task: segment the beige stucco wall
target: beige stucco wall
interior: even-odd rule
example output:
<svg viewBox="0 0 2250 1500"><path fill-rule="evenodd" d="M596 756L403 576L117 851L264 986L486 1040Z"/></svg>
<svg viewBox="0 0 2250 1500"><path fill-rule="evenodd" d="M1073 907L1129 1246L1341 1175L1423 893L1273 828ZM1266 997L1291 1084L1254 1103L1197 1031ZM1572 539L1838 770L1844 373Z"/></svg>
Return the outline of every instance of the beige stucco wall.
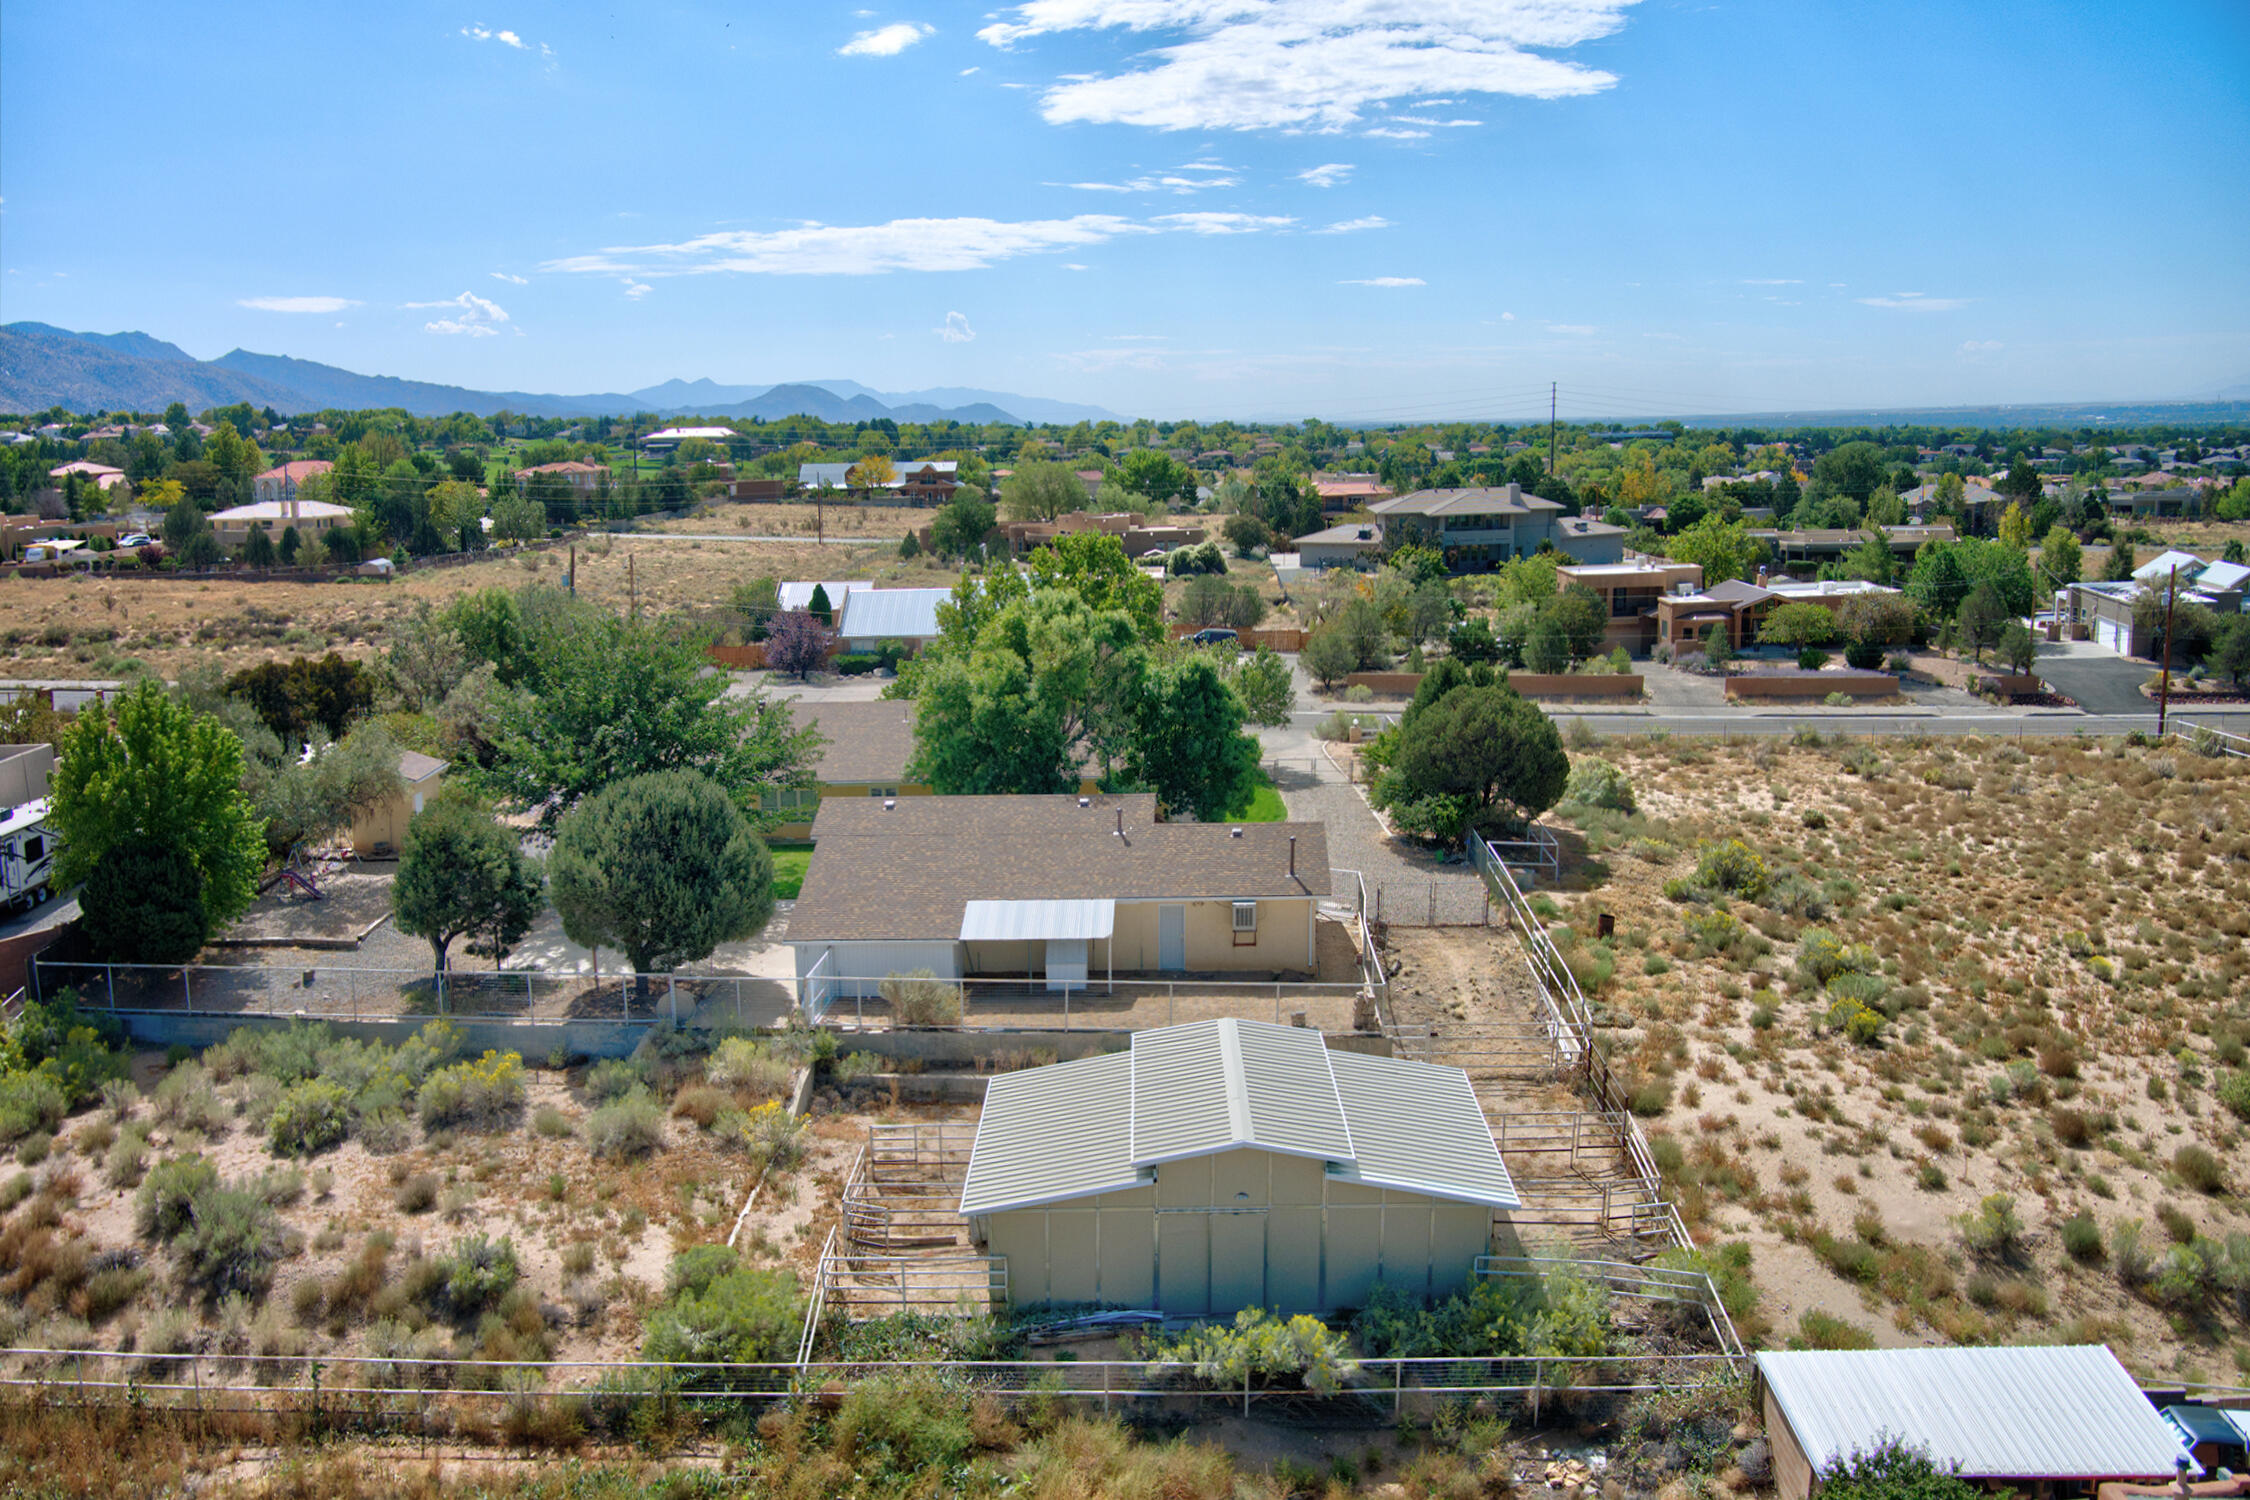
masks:
<svg viewBox="0 0 2250 1500"><path fill-rule="evenodd" d="M1159 909L1166 904L1184 906L1185 968L1190 971L1241 970L1308 970L1315 901L1310 897L1261 899L1255 941L1237 945L1232 928L1231 901L1152 902L1119 902L1116 908L1113 944L1117 972L1156 971L1159 967Z"/></svg>
<svg viewBox="0 0 2250 1500"><path fill-rule="evenodd" d="M1490 1209L1336 1181L1319 1161L1246 1148L1161 1165L1154 1186L1042 1208L991 1215L982 1220L986 1252L1007 1257L1010 1299L1018 1305L1076 1302L1158 1307L1173 1315L1230 1316L1244 1306L1263 1305L1285 1313L1330 1311L1360 1304L1378 1280L1434 1296L1465 1286L1490 1238Z"/></svg>

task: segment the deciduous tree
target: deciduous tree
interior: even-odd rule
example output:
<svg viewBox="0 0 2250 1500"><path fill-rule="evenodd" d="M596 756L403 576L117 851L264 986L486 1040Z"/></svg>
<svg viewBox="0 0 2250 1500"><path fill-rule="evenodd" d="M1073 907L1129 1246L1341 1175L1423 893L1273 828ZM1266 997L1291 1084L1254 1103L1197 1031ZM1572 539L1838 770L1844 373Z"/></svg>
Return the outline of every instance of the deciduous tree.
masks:
<svg viewBox="0 0 2250 1500"><path fill-rule="evenodd" d="M400 931L429 940L436 970L446 970L451 942L462 937L482 940L482 948L498 963L530 929L545 908L545 877L537 862L524 856L518 832L495 821L489 813L462 795L443 792L410 820L392 890L393 916Z"/></svg>
<svg viewBox="0 0 2250 1500"><path fill-rule="evenodd" d="M1213 821L1248 807L1255 790L1260 750L1257 740L1243 731L1244 707L1207 656L1200 653L1177 659L1151 674L1140 705L1139 721L1126 766L1131 779L1156 791L1160 805L1173 814L1187 812L1204 821Z"/></svg>
<svg viewBox="0 0 2250 1500"><path fill-rule="evenodd" d="M1060 515L1084 509L1087 502L1087 491L1072 469L1063 463L1035 461L1020 464L1001 486L1000 507L1012 520L1049 521Z"/></svg>
<svg viewBox="0 0 2250 1500"><path fill-rule="evenodd" d="M836 649L836 637L827 624L808 608L775 613L766 626L764 643L768 667L792 675L801 681L825 665Z"/></svg>

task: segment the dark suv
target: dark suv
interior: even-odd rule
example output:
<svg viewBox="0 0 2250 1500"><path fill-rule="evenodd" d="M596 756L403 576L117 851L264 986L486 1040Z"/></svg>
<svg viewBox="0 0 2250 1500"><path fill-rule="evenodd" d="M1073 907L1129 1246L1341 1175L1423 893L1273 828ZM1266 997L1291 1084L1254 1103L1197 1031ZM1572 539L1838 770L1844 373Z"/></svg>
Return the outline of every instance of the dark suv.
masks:
<svg viewBox="0 0 2250 1500"><path fill-rule="evenodd" d="M1214 645L1238 642L1238 635L1235 630L1228 628L1211 627L1196 631L1189 639L1194 643L1200 645Z"/></svg>

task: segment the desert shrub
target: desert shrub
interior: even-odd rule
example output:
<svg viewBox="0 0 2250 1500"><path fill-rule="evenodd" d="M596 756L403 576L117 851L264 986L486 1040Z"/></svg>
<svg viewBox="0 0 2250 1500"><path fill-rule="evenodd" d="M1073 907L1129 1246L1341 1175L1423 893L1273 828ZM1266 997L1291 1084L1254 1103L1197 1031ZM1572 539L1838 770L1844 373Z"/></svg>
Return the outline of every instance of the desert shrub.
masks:
<svg viewBox="0 0 2250 1500"><path fill-rule="evenodd" d="M2237 1117L2250 1122L2250 1071L2235 1069L2221 1074L2215 1085L2215 1093L2221 1104Z"/></svg>
<svg viewBox="0 0 2250 1500"><path fill-rule="evenodd" d="M802 1159L805 1122L778 1102L770 1102L732 1118L730 1132L754 1164L773 1171L788 1171Z"/></svg>
<svg viewBox="0 0 2250 1500"><path fill-rule="evenodd" d="M1822 888L1799 874L1791 873L1772 882L1763 903L1775 910L1810 921L1826 919L1829 911L1829 900ZM1817 809L1808 809L1804 816L1807 827L1820 826L1826 822Z"/></svg>
<svg viewBox="0 0 2250 1500"><path fill-rule="evenodd" d="M128 1078L111 1079L102 1085L100 1092L103 1110L113 1122L122 1122L131 1116L142 1100L139 1087Z"/></svg>
<svg viewBox="0 0 2250 1500"><path fill-rule="evenodd" d="M1730 839L1721 842L1706 844L1701 849L1695 877L1696 884L1754 901L1764 894L1770 879L1765 861L1740 840Z"/></svg>
<svg viewBox="0 0 2250 1500"><path fill-rule="evenodd" d="M523 1064L519 1053L488 1049L477 1059L460 1062L434 1071L424 1081L415 1098L419 1117L426 1130L459 1127L490 1129L502 1127L521 1113L525 1089Z"/></svg>
<svg viewBox="0 0 2250 1500"><path fill-rule="evenodd" d="M46 1131L36 1131L21 1140L16 1152L16 1160L22 1166L36 1166L45 1162L52 1152L54 1143L53 1136Z"/></svg>
<svg viewBox="0 0 2250 1500"><path fill-rule="evenodd" d="M785 1358L795 1346L804 1313L793 1274L785 1271L764 1271L742 1268L724 1247L699 1247L676 1259L668 1273L669 1298L648 1315L641 1358L662 1363L763 1362ZM706 1378L713 1372L698 1372L687 1383Z"/></svg>
<svg viewBox="0 0 2250 1500"><path fill-rule="evenodd" d="M226 1132L229 1115L225 1103L219 1096L208 1071L199 1062L187 1061L174 1066L158 1084L153 1097L153 1111L160 1122L178 1130L217 1135Z"/></svg>
<svg viewBox="0 0 2250 1500"><path fill-rule="evenodd" d="M1609 808L1627 812L1634 811L1636 801L1629 779L1619 767L1604 759L1592 755L1572 758L1563 801L1585 806Z"/></svg>
<svg viewBox="0 0 2250 1500"><path fill-rule="evenodd" d="M1820 1492L1832 1500L1977 1500L1983 1491L1959 1477L1957 1470L1938 1466L1926 1451L1908 1446L1901 1438L1885 1438L1871 1451L1854 1450L1850 1455L1833 1460L1819 1472Z"/></svg>
<svg viewBox="0 0 2250 1500"><path fill-rule="evenodd" d="M393 1203L404 1213L417 1214L427 1212L435 1206L439 1193L439 1182L433 1173L414 1173L398 1184Z"/></svg>
<svg viewBox="0 0 2250 1500"><path fill-rule="evenodd" d="M1864 1350L1876 1347L1874 1337L1869 1330L1846 1319L1829 1314L1817 1309L1807 1309L1800 1315L1798 1336L1790 1341L1792 1347L1816 1350Z"/></svg>
<svg viewBox="0 0 2250 1500"><path fill-rule="evenodd" d="M2022 1249L2024 1227L2016 1212L2014 1198L2006 1194L1993 1194L1985 1197L1976 1211L1958 1216L1955 1221L1965 1243L1973 1253L1996 1258L2012 1257Z"/></svg>
<svg viewBox="0 0 2250 1500"><path fill-rule="evenodd" d="M1683 919L1684 933L1699 955L1723 954L1732 953L1746 940L1747 932L1742 923L1729 913L1721 911L1697 912L1691 911Z"/></svg>
<svg viewBox="0 0 2250 1500"><path fill-rule="evenodd" d="M311 1155L340 1143L347 1134L350 1118L350 1095L343 1085L332 1080L318 1077L305 1079L289 1087L271 1114L268 1127L269 1147L280 1155Z"/></svg>
<svg viewBox="0 0 2250 1500"><path fill-rule="evenodd" d="M568 1137L574 1133L574 1127L569 1117L562 1110L550 1105L543 1105L533 1113L533 1128L541 1137L554 1138Z"/></svg>
<svg viewBox="0 0 2250 1500"><path fill-rule="evenodd" d="M135 1229L142 1238L168 1244L184 1231L190 1220L194 1197L218 1185L217 1169L200 1156L166 1158L149 1171L135 1198Z"/></svg>
<svg viewBox="0 0 2250 1500"><path fill-rule="evenodd" d="M1466 1291L1435 1302L1380 1282L1370 1293L1351 1327L1355 1341L1368 1357L1465 1356L1591 1356L1608 1353L1614 1333L1608 1300L1595 1286L1564 1266L1541 1275L1488 1277L1474 1282ZM1688 1269L1707 1269L1700 1259Z"/></svg>
<svg viewBox="0 0 2250 1500"><path fill-rule="evenodd" d="M680 1090L673 1098L672 1113L692 1121L700 1128L709 1129L722 1113L734 1111L733 1096L722 1089L708 1085L692 1085Z"/></svg>
<svg viewBox="0 0 2250 1500"><path fill-rule="evenodd" d="M602 1059L589 1068L583 1085L586 1096L598 1104L605 1104L623 1097L635 1088L645 1088L647 1081L644 1069L632 1059Z"/></svg>
<svg viewBox="0 0 2250 1500"><path fill-rule="evenodd" d="M1871 1046L1879 1040L1885 1023L1883 1015L1853 995L1841 995L1834 1000L1827 1014L1826 1023L1829 1028L1846 1036L1856 1045Z"/></svg>
<svg viewBox="0 0 2250 1500"><path fill-rule="evenodd" d="M1241 1389L1248 1385L1273 1385L1285 1380L1322 1395L1338 1391L1356 1372L1343 1337L1308 1315L1282 1319L1260 1307L1240 1310L1231 1325L1209 1325L1157 1341L1152 1352L1161 1373L1165 1366L1219 1389Z"/></svg>
<svg viewBox="0 0 2250 1500"><path fill-rule="evenodd" d="M788 1062L775 1054L770 1047L746 1037L728 1037L721 1041L706 1066L706 1077L711 1084L723 1089L744 1091L777 1097L788 1088L792 1071Z"/></svg>
<svg viewBox="0 0 2250 1500"><path fill-rule="evenodd" d="M904 973L891 973L879 983L879 994L892 1008L895 1024L907 1026L950 1026L959 1024L963 1011L962 990L957 984L937 979L932 970L923 969Z"/></svg>
<svg viewBox="0 0 2250 1500"><path fill-rule="evenodd" d="M2174 1152L2172 1160L2173 1169L2191 1188L2207 1194L2221 1194L2227 1186L2227 1176L2223 1163L2214 1153L2201 1145L2182 1145Z"/></svg>
<svg viewBox="0 0 2250 1500"><path fill-rule="evenodd" d="M2129 1288L2136 1288L2146 1283L2151 1270L2151 1259L2145 1243L2145 1225L2140 1219L2125 1219L2112 1224L2110 1235L2110 1254L2120 1282Z"/></svg>
<svg viewBox="0 0 2250 1500"><path fill-rule="evenodd" d="M472 1317L491 1307L516 1286L520 1271L512 1240L504 1236L495 1242L478 1233L458 1239L450 1250L434 1260L443 1272L443 1296L446 1308L456 1318Z"/></svg>
<svg viewBox="0 0 2250 1500"><path fill-rule="evenodd" d="M1872 972L1878 967L1872 951L1858 945L1847 945L1826 929L1814 928L1801 933L1796 964L1797 979L1808 988L1821 988L1841 974L1849 972Z"/></svg>
<svg viewBox="0 0 2250 1500"><path fill-rule="evenodd" d="M198 1193L191 1202L188 1225L172 1244L187 1285L213 1300L234 1291L253 1298L263 1293L286 1247L283 1228L272 1207L252 1191L230 1186L212 1186Z"/></svg>
<svg viewBox="0 0 2250 1500"><path fill-rule="evenodd" d="M106 1153L103 1168L104 1180L113 1187L128 1188L136 1186L142 1179L146 1169L150 1148L142 1127L135 1126L122 1131Z"/></svg>
<svg viewBox="0 0 2250 1500"><path fill-rule="evenodd" d="M2087 1264L2097 1264L2105 1257L2103 1238L2098 1224L2090 1211L2082 1210L2062 1222L2060 1229L2061 1241L2066 1252L2074 1260Z"/></svg>
<svg viewBox="0 0 2250 1500"><path fill-rule="evenodd" d="M585 1123L585 1135L592 1153L597 1158L642 1156L661 1146L663 1136L663 1113L645 1088L637 1086L625 1095L593 1111Z"/></svg>
<svg viewBox="0 0 2250 1500"><path fill-rule="evenodd" d="M70 1102L63 1085L46 1071L35 1069L17 1069L0 1076L0 1143L12 1142L36 1133L51 1132L67 1113Z"/></svg>

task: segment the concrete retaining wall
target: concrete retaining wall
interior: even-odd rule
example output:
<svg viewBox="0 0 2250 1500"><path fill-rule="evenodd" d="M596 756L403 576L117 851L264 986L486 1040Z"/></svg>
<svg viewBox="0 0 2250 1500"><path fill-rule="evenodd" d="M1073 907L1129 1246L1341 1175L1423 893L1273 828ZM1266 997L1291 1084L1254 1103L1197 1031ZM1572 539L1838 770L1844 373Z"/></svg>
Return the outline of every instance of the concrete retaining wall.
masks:
<svg viewBox="0 0 2250 1500"><path fill-rule="evenodd" d="M968 1031L940 1029L910 1029L868 1032L838 1032L838 1054L863 1052L894 1060L917 1061L926 1066L973 1068L979 1059L1035 1051L1053 1054L1059 1062L1130 1049L1131 1030L1028 1029ZM1324 1036L1329 1048L1386 1057L1394 1054L1391 1039L1377 1034L1337 1033Z"/></svg>
<svg viewBox="0 0 2250 1500"><path fill-rule="evenodd" d="M1729 699L1820 700L1832 693L1843 693L1857 700L1895 697L1899 692L1899 681L1888 673L1836 672L1809 672L1784 674L1732 675L1725 678L1725 694Z"/></svg>
<svg viewBox="0 0 2250 1500"><path fill-rule="evenodd" d="M546 1023L488 1020L456 1020L455 1024L472 1054L487 1049L512 1050L537 1063L559 1048L572 1055L593 1058L626 1057L656 1022L579 1020ZM118 1016L135 1042L152 1047L182 1045L199 1049L223 1041L232 1031L245 1026L281 1026L299 1018L286 1015L262 1014L223 1015L120 1011ZM397 1046L420 1030L421 1021L352 1022L318 1018L341 1034Z"/></svg>

